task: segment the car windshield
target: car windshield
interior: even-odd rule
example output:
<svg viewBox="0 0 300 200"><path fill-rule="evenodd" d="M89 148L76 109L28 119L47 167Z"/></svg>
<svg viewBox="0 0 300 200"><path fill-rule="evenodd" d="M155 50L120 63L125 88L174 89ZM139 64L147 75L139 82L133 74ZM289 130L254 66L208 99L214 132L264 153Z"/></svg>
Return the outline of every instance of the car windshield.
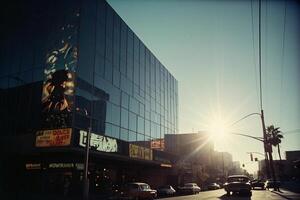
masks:
<svg viewBox="0 0 300 200"><path fill-rule="evenodd" d="M183 186L187 187L193 187L195 185L192 183L188 183Z"/></svg>
<svg viewBox="0 0 300 200"><path fill-rule="evenodd" d="M168 185L159 187L161 189L170 189L170 186Z"/></svg>
<svg viewBox="0 0 300 200"><path fill-rule="evenodd" d="M229 177L228 180L228 182L247 182L250 180L246 177Z"/></svg>
<svg viewBox="0 0 300 200"><path fill-rule="evenodd" d="M146 184L143 184L139 186L142 188L140 189L145 190L150 189L150 186Z"/></svg>

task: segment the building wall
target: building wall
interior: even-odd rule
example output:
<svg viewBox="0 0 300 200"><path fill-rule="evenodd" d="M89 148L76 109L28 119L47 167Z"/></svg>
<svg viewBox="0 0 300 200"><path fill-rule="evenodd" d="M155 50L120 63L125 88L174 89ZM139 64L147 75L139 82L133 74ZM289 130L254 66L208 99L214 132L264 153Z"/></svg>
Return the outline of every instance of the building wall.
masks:
<svg viewBox="0 0 300 200"><path fill-rule="evenodd" d="M89 0L85 1L53 1L46 6L38 1L32 0L21 3L11 7L13 12L4 13L6 19L14 15L14 20L9 20L5 23L1 41L0 78L1 97L0 102L5 114L1 116L5 123L1 123L2 134L12 135L17 134L32 133L40 129L49 129L73 126L78 129L86 129L91 125L93 133L102 134L119 139L132 142L141 141L148 141L164 137L164 135L176 133L178 129L178 90L177 81L109 5L106 1ZM54 70L65 70L73 74L72 84L75 85L73 93L66 95L70 107L66 122L45 124L50 121L40 111L45 109L44 103L39 102L42 97L42 86L49 81L49 75L53 75ZM68 55L63 50L65 43L73 45ZM62 114L51 118L56 122L62 119ZM15 93L7 99L7 93ZM50 62L54 55L57 61ZM35 82L34 86L29 85ZM20 116L20 107L22 112Z"/></svg>
<svg viewBox="0 0 300 200"><path fill-rule="evenodd" d="M214 149L213 142L209 140L209 136L205 133L203 132L199 132L201 133L191 133L183 134L171 135L173 134L166 135L165 140L166 151L172 152L182 157L182 159L188 160L192 160L195 162L199 162L207 165L211 163L212 155L213 157Z"/></svg>
<svg viewBox="0 0 300 200"><path fill-rule="evenodd" d="M201 186L207 182L214 176L215 170L212 170L213 166L213 162L214 150L213 142L209 140L209 135L203 131L198 133L178 134L173 135L171 134L166 135L165 140L165 151L167 151L176 154L178 157L176 164L176 168L178 176L177 184L181 185L187 182L197 182Z"/></svg>
<svg viewBox="0 0 300 200"><path fill-rule="evenodd" d="M42 127L41 126L41 116L42 104L41 100L42 96L42 83L44 79L44 70L46 67L46 58L51 51L61 40L57 40L63 32L62 29L63 25L67 24L69 20L67 16L77 11L79 7L79 1L54 1L46 6L41 2L32 0L30 1L13 1L7 4L6 8L1 13L1 17L4 21L2 26L0 47L1 45L0 62L0 105L2 113L0 127L2 131L1 136L7 135L8 136L29 134Z"/></svg>
<svg viewBox="0 0 300 200"><path fill-rule="evenodd" d="M23 190L23 185L27 185L30 189L38 189L41 194L47 190L46 185L52 181L53 175L50 167L50 163L59 163L60 168L55 172L55 177L63 180L65 176L73 176L71 181L81 184L82 178L82 169L63 168L75 162L82 165L84 148L80 147L81 137L80 132L91 127L92 136L98 141L102 141L91 147L90 155L90 168L91 176L98 173L94 166L102 170L111 164L115 181L119 181L124 165L130 168L133 164L136 170L143 175L144 168L148 166L147 178L136 173L127 175L129 181L138 177L144 180L150 179L153 173L152 169L153 165L160 170L162 162L170 166L170 156L158 156L149 149L140 146L150 147L151 141L155 141L156 148L160 149L156 143L163 141L165 134L176 134L178 129L178 90L177 81L109 5L105 0L54 0L47 3L36 0L12 1L0 13L4 21L1 32L0 49L0 108L1 112L0 121L0 148L5 150L5 155L0 165L1 169L8 173L0 183L0 191L5 191L9 194L19 194L15 189ZM50 144L38 149L36 139L50 130L53 137L55 131L67 127L69 137L71 131L72 137L65 147ZM118 151L109 152L97 151L100 144L108 144L107 140L118 144ZM26 164L39 167L39 169L26 169ZM160 182L166 182L167 173L162 173L166 177L159 177ZM16 186L14 180L23 176ZM12 157L16 158L14 163L10 162ZM36 178L32 178L31 174L35 174ZM110 137L99 137L103 135ZM35 188L37 184L40 188Z"/></svg>

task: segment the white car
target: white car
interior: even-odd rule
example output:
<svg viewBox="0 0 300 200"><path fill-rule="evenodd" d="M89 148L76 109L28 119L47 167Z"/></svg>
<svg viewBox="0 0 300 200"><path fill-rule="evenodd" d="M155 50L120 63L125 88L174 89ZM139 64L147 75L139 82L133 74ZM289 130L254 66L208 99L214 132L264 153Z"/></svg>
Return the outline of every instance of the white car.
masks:
<svg viewBox="0 0 300 200"><path fill-rule="evenodd" d="M180 193L185 194L195 194L200 192L201 190L201 188L195 183L187 183L182 187L177 188L179 189Z"/></svg>

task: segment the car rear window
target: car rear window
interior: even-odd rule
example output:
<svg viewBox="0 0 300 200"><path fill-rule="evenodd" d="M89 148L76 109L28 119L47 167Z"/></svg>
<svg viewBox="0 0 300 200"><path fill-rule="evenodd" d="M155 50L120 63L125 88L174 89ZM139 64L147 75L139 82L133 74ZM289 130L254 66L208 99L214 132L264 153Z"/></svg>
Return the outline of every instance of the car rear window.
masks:
<svg viewBox="0 0 300 200"><path fill-rule="evenodd" d="M244 177L229 177L228 180L228 182L247 182L250 180L248 178Z"/></svg>

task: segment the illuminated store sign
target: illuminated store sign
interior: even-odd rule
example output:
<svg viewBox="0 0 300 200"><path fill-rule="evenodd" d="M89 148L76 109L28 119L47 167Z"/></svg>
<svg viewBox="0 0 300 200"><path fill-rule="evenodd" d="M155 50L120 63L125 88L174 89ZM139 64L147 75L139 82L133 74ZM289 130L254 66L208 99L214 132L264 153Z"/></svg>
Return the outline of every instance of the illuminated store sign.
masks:
<svg viewBox="0 0 300 200"><path fill-rule="evenodd" d="M164 139L154 139L156 140L151 140L151 149L159 149L163 150L165 148Z"/></svg>
<svg viewBox="0 0 300 200"><path fill-rule="evenodd" d="M26 169L28 170L32 170L41 169L41 164L39 163L29 163L25 164Z"/></svg>
<svg viewBox="0 0 300 200"><path fill-rule="evenodd" d="M72 128L67 128L65 129L47 130L37 131L36 136L36 147L49 147L62 146L66 146L70 145L71 139Z"/></svg>
<svg viewBox="0 0 300 200"><path fill-rule="evenodd" d="M74 168L74 164L72 163L50 163L49 166L49 168Z"/></svg>
<svg viewBox="0 0 300 200"><path fill-rule="evenodd" d="M51 169L55 169L70 168L74 168L78 170L83 170L84 168L84 167L83 163L49 163L48 168Z"/></svg>
<svg viewBox="0 0 300 200"><path fill-rule="evenodd" d="M90 144L90 146L95 148L95 150L105 152L116 152L118 151L118 147L117 140L112 138L109 138L104 136L91 133ZM80 138L79 145L83 147L87 146L86 145L87 132L86 131L80 130Z"/></svg>
<svg viewBox="0 0 300 200"><path fill-rule="evenodd" d="M148 148L143 147L136 145L133 144L129 144L129 156L133 158L136 158L148 160L152 160L153 154L152 155L152 150Z"/></svg>

